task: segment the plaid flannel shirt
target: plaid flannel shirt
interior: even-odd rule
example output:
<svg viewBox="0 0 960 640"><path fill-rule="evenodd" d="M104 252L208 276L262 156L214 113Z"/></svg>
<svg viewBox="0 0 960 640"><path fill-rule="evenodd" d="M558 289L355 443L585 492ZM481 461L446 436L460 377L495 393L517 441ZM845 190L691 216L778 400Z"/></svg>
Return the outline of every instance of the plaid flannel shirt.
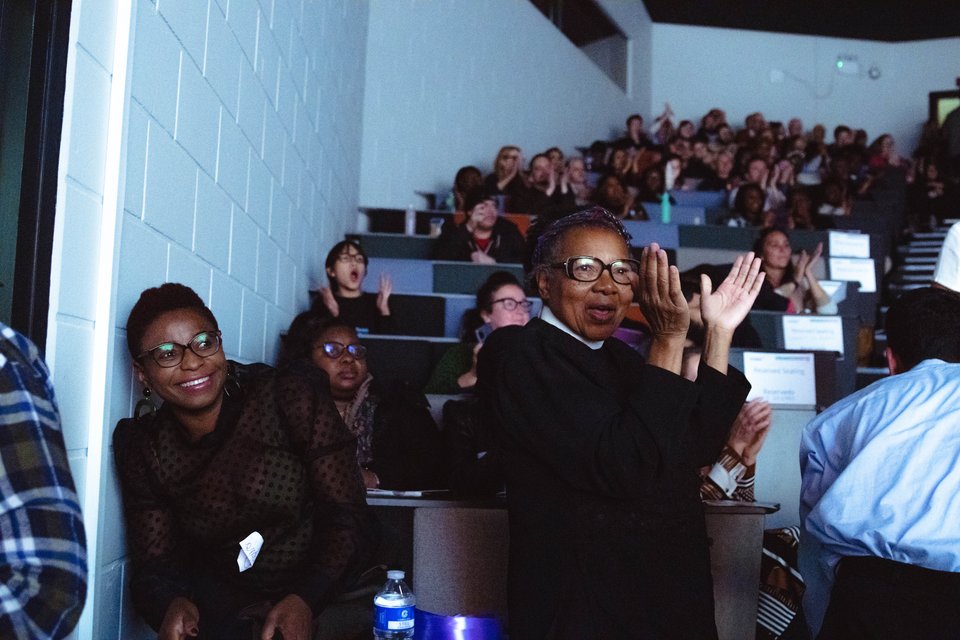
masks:
<svg viewBox="0 0 960 640"><path fill-rule="evenodd" d="M61 639L73 630L82 610L86 593L86 563L85 536L79 503L68 464L60 423L60 417L46 367L32 342L0 323L0 639Z"/></svg>

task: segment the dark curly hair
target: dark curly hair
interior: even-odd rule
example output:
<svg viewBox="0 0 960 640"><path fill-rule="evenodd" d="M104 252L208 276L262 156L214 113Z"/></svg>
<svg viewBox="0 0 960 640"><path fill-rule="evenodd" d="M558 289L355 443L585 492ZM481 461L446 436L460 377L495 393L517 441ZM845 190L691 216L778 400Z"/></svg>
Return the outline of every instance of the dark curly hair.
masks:
<svg viewBox="0 0 960 640"><path fill-rule="evenodd" d="M142 339L149 325L161 315L167 312L182 309L190 309L197 312L212 325L211 329L220 330L216 318L197 293L185 285L177 283L166 283L161 286L144 290L130 313L126 324L128 349L132 357L136 358L142 351Z"/></svg>

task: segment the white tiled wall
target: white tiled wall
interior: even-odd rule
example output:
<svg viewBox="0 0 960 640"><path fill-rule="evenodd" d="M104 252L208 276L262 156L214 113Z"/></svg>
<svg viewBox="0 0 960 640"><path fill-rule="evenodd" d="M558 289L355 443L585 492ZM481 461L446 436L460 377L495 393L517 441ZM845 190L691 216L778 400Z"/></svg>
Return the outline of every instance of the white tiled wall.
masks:
<svg viewBox="0 0 960 640"><path fill-rule="evenodd" d="M74 0L51 305L50 361L63 415L71 463L87 505L87 529L96 546L90 550L92 590L77 637L101 640L150 637L131 610L123 589L128 577L119 498L109 445L114 422L130 413L140 391L132 379L123 328L128 313L142 289L169 281L185 282L206 300L221 323L227 356L247 361L274 360L280 331L307 305L309 284L321 275L324 252L353 223L358 199L368 4L344 0L134 0L130 26L116 21L125 0ZM106 156L111 86L128 78L116 242L105 244L104 180L111 168ZM96 272L101 250L114 251L109 354L93 354L97 312ZM90 362L107 357L107 389L90 390ZM131 46L127 68L113 71L115 31ZM90 432L91 408L106 406L102 434Z"/></svg>

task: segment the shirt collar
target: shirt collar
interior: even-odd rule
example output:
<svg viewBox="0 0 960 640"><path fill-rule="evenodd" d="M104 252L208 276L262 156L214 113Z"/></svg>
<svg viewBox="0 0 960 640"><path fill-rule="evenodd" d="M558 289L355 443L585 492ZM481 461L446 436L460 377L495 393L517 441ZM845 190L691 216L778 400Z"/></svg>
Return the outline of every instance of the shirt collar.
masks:
<svg viewBox="0 0 960 640"><path fill-rule="evenodd" d="M546 304L544 304L540 315L541 320L557 328L573 337L595 351L603 346L604 341L591 341L587 340L572 330L555 316Z"/></svg>

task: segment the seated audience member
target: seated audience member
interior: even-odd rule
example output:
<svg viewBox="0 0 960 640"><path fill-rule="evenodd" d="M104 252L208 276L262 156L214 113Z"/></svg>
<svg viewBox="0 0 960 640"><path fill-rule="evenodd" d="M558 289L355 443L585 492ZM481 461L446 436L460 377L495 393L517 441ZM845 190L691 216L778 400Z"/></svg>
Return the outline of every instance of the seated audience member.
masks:
<svg viewBox="0 0 960 640"><path fill-rule="evenodd" d="M960 223L955 223L949 229L943 243L934 272L932 286L960 294Z"/></svg>
<svg viewBox="0 0 960 640"><path fill-rule="evenodd" d="M867 162L869 169L876 171L881 171L891 167L899 167L903 163L903 159L899 155L895 148L895 142L893 137L889 134L883 134L873 141L867 149Z"/></svg>
<svg viewBox="0 0 960 640"><path fill-rule="evenodd" d="M466 195L470 191L483 185L483 176L480 170L473 166L466 166L459 169L455 177L453 189L454 203L453 207L455 211L463 211L463 208Z"/></svg>
<svg viewBox="0 0 960 640"><path fill-rule="evenodd" d="M614 144L616 148L621 149L638 151L651 145L650 141L643 129L643 118L638 114L633 114L628 117L626 121L626 135L622 138L618 139Z"/></svg>
<svg viewBox="0 0 960 640"><path fill-rule="evenodd" d="M511 212L521 211L514 206L516 198L522 198L527 189L525 178L522 173L523 159L522 151L519 147L509 145L501 147L494 161L494 171L485 178L484 185L487 192L493 196L506 196L505 210Z"/></svg>
<svg viewBox="0 0 960 640"><path fill-rule="evenodd" d="M825 216L815 212L811 193L807 188L799 187L791 191L787 201L787 208L785 225L787 229L809 230L834 228L835 224L832 216Z"/></svg>
<svg viewBox="0 0 960 640"><path fill-rule="evenodd" d="M907 190L907 212L912 228L918 231L930 231L957 210L956 186L950 185L942 178L937 162L930 160L923 163L922 171Z"/></svg>
<svg viewBox="0 0 960 640"><path fill-rule="evenodd" d="M688 120L682 120L678 125L676 135L680 138L691 142L696 133L696 128L692 121Z"/></svg>
<svg viewBox="0 0 960 640"><path fill-rule="evenodd" d="M431 394L455 394L472 390L476 382L476 358L486 336L493 331L505 326L527 324L532 304L527 298L515 277L507 272L499 271L490 275L479 288L476 295L476 307L465 313L462 323L460 343L448 349L436 366L425 388L425 392Z"/></svg>
<svg viewBox="0 0 960 640"><path fill-rule="evenodd" d="M283 341L282 364L307 363L321 369L326 373L334 403L348 429L357 439L356 454L366 488L405 489L441 488L446 486L440 433L431 416L426 399L420 391L398 381L384 385L378 384L368 370L365 347L360 343L354 328L335 318L323 318L311 312L297 315Z"/></svg>
<svg viewBox="0 0 960 640"><path fill-rule="evenodd" d="M716 154L714 161L714 167L711 174L706 175L697 186L697 190L702 191L728 191L733 188L738 181L733 174L734 162L734 157L729 151L723 150Z"/></svg>
<svg viewBox="0 0 960 640"><path fill-rule="evenodd" d="M861 638L876 640L954 638L960 625L960 544L960 474L956 471L960 448L957 425L960 398L960 298L945 291L925 288L906 292L890 306L885 322L888 344L885 355L891 375L836 402L803 428L800 456L802 480L800 511L804 550L800 562L807 589L803 606L811 629L822 640Z"/></svg>
<svg viewBox="0 0 960 640"><path fill-rule="evenodd" d="M392 282L387 274L381 274L379 290L377 294L362 291L362 284L366 274L368 258L359 244L351 240L343 240L334 245L326 257L325 266L330 286L320 289L312 304L312 309L316 312L338 318L356 327L359 332L381 334L388 334L393 332L394 325L389 306L389 298L392 292Z"/></svg>
<svg viewBox="0 0 960 640"><path fill-rule="evenodd" d="M663 163L648 167L641 176L637 193L636 200L640 202L656 203L660 203L666 190Z"/></svg>
<svg viewBox="0 0 960 640"><path fill-rule="evenodd" d="M713 108L704 115L701 119L701 125L698 131L698 135L703 137L711 144L715 142L718 136L718 131L720 127L726 125L726 116L724 112L717 108Z"/></svg>
<svg viewBox="0 0 960 640"><path fill-rule="evenodd" d="M492 264L501 262L514 263L522 262L524 255L524 239L516 225L505 218L500 217L493 196L486 192L484 188L478 188L467 194L464 203L466 220L457 225L444 225L434 248L434 258L440 260L465 261L481 264Z"/></svg>
<svg viewBox="0 0 960 640"><path fill-rule="evenodd" d="M818 244L812 256L802 250L796 265L792 261L792 251L788 235L778 228L767 228L762 231L754 246L754 251L762 260L761 267L766 275L766 279L775 292L787 300L788 304L784 310L788 313L800 313L808 309L819 314L837 314L837 306L819 284L814 272L822 253L822 243Z"/></svg>
<svg viewBox="0 0 960 640"><path fill-rule="evenodd" d="M758 155L754 155L747 161L746 170L743 177L744 182L757 184L762 189L764 196L764 211L779 211L784 207L786 199L785 193L778 188L779 176L779 167L776 165L771 175L767 159ZM730 193L728 203L733 208L739 188L734 188Z"/></svg>
<svg viewBox="0 0 960 640"><path fill-rule="evenodd" d="M550 161L555 175L558 176L562 175L564 168L564 153L559 147L552 147L547 150L544 153Z"/></svg>
<svg viewBox="0 0 960 640"><path fill-rule="evenodd" d="M825 217L850 215L852 208L852 199L849 197L847 185L844 181L836 178L831 178L823 181L820 188L821 198L821 203L817 210L817 215Z"/></svg>
<svg viewBox="0 0 960 640"><path fill-rule="evenodd" d="M572 157L567 162L566 169L563 173L561 180L561 188L566 189L572 192L576 206L583 206L589 202L592 194L593 188L587 181L585 162L582 158L576 157Z"/></svg>
<svg viewBox="0 0 960 640"><path fill-rule="evenodd" d="M593 193L592 202L606 209L621 219L628 219L647 220L648 216L642 205L623 184L618 176L612 174L602 177Z"/></svg>
<svg viewBox="0 0 960 640"><path fill-rule="evenodd" d="M833 130L834 142L827 147L827 153L832 160L846 152L847 148L853 143L853 132L851 128L845 125L839 125Z"/></svg>
<svg viewBox="0 0 960 640"><path fill-rule="evenodd" d="M514 200L514 211L539 215L546 215L557 216L575 208L575 198L571 191L562 188L552 162L545 154L537 154L531 159L528 180L529 187Z"/></svg>
<svg viewBox="0 0 960 640"><path fill-rule="evenodd" d="M83 520L67 457L58 408L47 368L34 343L0 322L0 490L0 637L11 640L57 640L69 636L80 618L87 589L87 556Z"/></svg>
<svg viewBox="0 0 960 640"><path fill-rule="evenodd" d="M371 547L362 479L356 459L356 441L337 413L326 374L314 367L298 366L275 370L264 365L244 365L225 359L217 320L191 288L170 283L143 292L127 320L127 342L137 380L144 385L144 401L138 405L137 417L121 420L113 433L113 451L122 494L128 546L132 563L130 587L134 609L165 639L197 636L219 639L261 637L308 638L314 620L352 579ZM140 407L156 397L164 401L160 408L143 413Z"/></svg>
<svg viewBox="0 0 960 640"><path fill-rule="evenodd" d="M794 117L789 120L787 126L787 133L789 137L798 136L802 137L804 133L803 123L801 119Z"/></svg>
<svg viewBox="0 0 960 640"><path fill-rule="evenodd" d="M764 209L764 193L762 188L754 183L746 183L737 188L732 210L725 216L720 219L720 224L733 227L755 227L762 226L766 220L775 214Z"/></svg>
<svg viewBox="0 0 960 640"><path fill-rule="evenodd" d="M693 182L690 188L700 189L699 185L705 180L716 179L716 173L712 167L714 162L706 141L701 138L697 138L692 141L691 150L691 155L686 164L683 171L685 177Z"/></svg>

